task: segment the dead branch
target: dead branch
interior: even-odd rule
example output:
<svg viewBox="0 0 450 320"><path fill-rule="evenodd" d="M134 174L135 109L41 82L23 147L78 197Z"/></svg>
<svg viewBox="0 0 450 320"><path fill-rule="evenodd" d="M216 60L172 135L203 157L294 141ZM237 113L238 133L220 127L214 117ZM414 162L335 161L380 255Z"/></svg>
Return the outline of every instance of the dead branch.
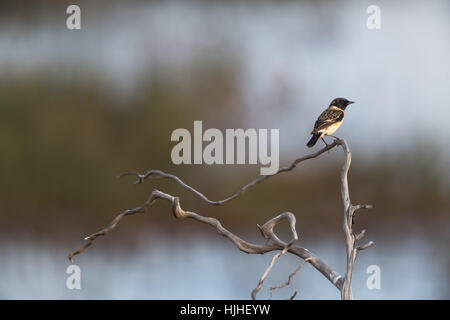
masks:
<svg viewBox="0 0 450 320"><path fill-rule="evenodd" d="M333 148L339 144L335 141L331 144L330 144L316 152L306 156L295 159L291 164L291 165L279 168L275 174L271 175L267 175L261 176L255 179L244 186L239 190L230 196L222 200L214 201L209 199L203 194L192 187L183 182L180 178L174 175L166 173L160 170L149 170L144 174L140 174L137 172L127 172L120 175L119 177L127 176L130 175L135 176L139 179L135 181L135 184L141 184L145 180L154 176L157 176L170 179L175 181L184 188L192 192L198 196L203 200L209 204L214 206L221 205L230 201L238 197L244 192L250 188L274 176L284 172L288 172L292 170L300 163L306 160L315 158L319 156L323 153Z"/></svg>
<svg viewBox="0 0 450 320"><path fill-rule="evenodd" d="M274 265L276 260L281 256L285 254L293 244L298 238L296 233L295 230L295 216L290 213L288 213L288 218L289 216L291 228L294 234L293 238L284 249L275 255L272 259L270 264L260 279L258 284L256 288L252 291L252 299L255 300L256 298L256 294L258 293L262 286L265 280L269 273L272 269Z"/></svg>
<svg viewBox="0 0 450 320"><path fill-rule="evenodd" d="M355 242L362 239L365 234L365 230L362 230L359 234L355 235L353 234L352 225L354 215L357 210L364 208L369 209L373 207L370 205L351 205L348 183L348 173L351 162L351 153L345 139L336 139L335 141L342 146L343 150L346 155L346 160L341 171L341 195L344 207L344 219L343 230L345 235L347 251L347 268L343 286L341 292L341 298L344 300L351 300L353 299L351 283L354 268L354 264L358 251L365 249L372 245L372 241L362 246L356 247Z"/></svg>
<svg viewBox="0 0 450 320"><path fill-rule="evenodd" d="M281 250L273 258L260 280L257 287L251 292L254 300L264 281L279 257L287 252L296 255L304 260L294 273L290 275L287 284L278 287L289 285L291 279L306 262L310 264L325 276L341 293L342 298L351 299L351 279L357 251L362 250L370 246L372 242L355 248L355 237L352 232L351 223L353 215L359 209L372 207L367 205L351 206L348 189L347 176L351 160L351 155L345 140L336 138L333 143L312 154L294 160L291 165L279 169L274 175L292 170L300 163L309 159L315 158L338 145L342 146L346 156L346 161L341 172L342 197L344 205L344 231L346 235L347 247L347 270L345 279L315 255L305 248L294 246L298 238L295 226L295 216L289 212L285 212L267 221L262 227L258 227L265 241L264 245L250 243L242 239L223 227L218 219L210 217L206 217L191 211L186 211L181 208L179 198L155 189L144 204L133 209L126 210L120 214L105 228L85 238L89 242L80 249L73 252L68 256L71 262L74 256L81 253L87 248L92 245L97 238L105 235L117 226L121 219L126 216L144 212L158 199L166 200L172 204L172 212L177 219L189 218L210 225L216 229L217 233L227 238L236 245L239 250L251 254L262 254L276 250ZM177 176L158 170L151 170L144 174L140 174L136 172L129 172L122 175L135 175L139 179L134 183L139 184L148 178L156 176L172 179L184 188L192 192L211 205L221 205L234 199L253 186L266 180L272 176L261 176L244 186L234 194L222 200L212 201L199 191L185 183ZM277 237L273 230L276 225L283 220L288 220L292 234L292 239L289 243L285 243ZM363 237L365 229L357 236L358 240ZM294 298L297 292L295 292L290 299Z"/></svg>
<svg viewBox="0 0 450 320"><path fill-rule="evenodd" d="M305 263L309 261L309 257L308 259L303 260L299 265L295 271L291 273L288 277L288 279L284 284L275 286L270 288L270 298L268 299L272 299L273 291L277 289L283 288L290 285L291 283L292 278L299 272ZM295 291L291 299L293 299L297 293L297 291Z"/></svg>

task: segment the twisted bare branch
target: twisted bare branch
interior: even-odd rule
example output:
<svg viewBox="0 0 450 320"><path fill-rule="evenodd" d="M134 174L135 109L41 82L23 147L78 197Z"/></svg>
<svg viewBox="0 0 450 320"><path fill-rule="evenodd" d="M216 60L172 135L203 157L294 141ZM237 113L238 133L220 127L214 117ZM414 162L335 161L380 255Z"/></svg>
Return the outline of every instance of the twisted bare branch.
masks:
<svg viewBox="0 0 450 320"><path fill-rule="evenodd" d="M99 237L103 236L116 227L119 221L125 216L137 213L143 213L158 199L166 200L172 204L172 212L177 219L181 219L190 218L203 223L213 226L219 234L227 238L235 244L240 251L251 254L263 254L271 251L288 249L287 251L305 260L306 259L332 283L340 290L343 282L342 277L333 270L320 259L305 248L298 247L291 245L298 239L295 227L295 216L289 212L285 212L269 220L259 229L265 241L265 245L254 244L246 241L237 236L222 226L218 219L211 217L205 217L194 212L186 211L181 208L179 198L157 190L153 190L152 194L143 205L134 209L124 211L113 220L110 225L84 239L90 241L82 248L73 252L69 256L71 262L74 256L81 253L95 241ZM281 220L288 220L293 234L293 238L290 243L285 243L276 236L273 229Z"/></svg>
<svg viewBox="0 0 450 320"><path fill-rule="evenodd" d="M300 162L317 157L338 145L342 146L347 158L341 172L341 191L344 208L344 232L346 236L347 252L347 269L345 279L332 269L315 255L305 248L294 246L298 238L295 226L295 216L289 212L285 212L267 221L262 227L258 227L265 241L264 245L255 244L245 241L228 230L215 218L203 216L191 211L186 211L181 208L179 198L155 189L144 204L133 209L126 210L120 214L105 228L85 238L89 242L80 249L73 252L68 256L71 262L74 256L81 253L87 248L92 245L97 238L105 235L117 226L121 219L126 216L144 212L158 199L166 200L172 204L172 211L176 219L190 218L203 223L208 224L215 228L218 233L233 242L239 250L251 254L262 254L276 250L281 250L272 259L270 264L260 279L258 285L252 292L252 298L255 298L278 258L288 252L304 259L295 272L290 275L286 284L271 288L271 294L274 289L289 285L292 277L300 270L304 263L308 262L321 273L340 291L342 299L352 299L351 280L354 263L358 251L368 248L374 242L369 242L364 245L356 247L354 242L361 239L365 235L365 230L355 236L352 231L352 221L354 213L358 210L364 208L372 208L368 205L351 205L348 187L347 176L351 161L351 153L344 139L335 138L333 143L314 153L294 160L289 166L281 167L274 175L293 170ZM199 191L185 183L177 176L158 170L151 170L144 174L129 172L122 175L135 175L139 179L134 183L139 184L148 178L156 176L172 179L184 188L192 192L211 205L221 205L234 199L253 186L266 180L272 176L261 176L247 184L230 196L222 200L212 201ZM293 238L288 244L278 238L273 229L282 220L288 220ZM294 298L297 293L296 291L290 299Z"/></svg>
<svg viewBox="0 0 450 320"><path fill-rule="evenodd" d="M152 177L157 176L170 179L175 181L181 186L186 189L192 192L198 196L203 200L209 204L214 206L221 205L230 201L238 197L244 192L250 188L274 176L284 172L288 172L293 170L298 164L306 160L315 158L337 146L338 144L337 140L332 143L328 145L316 152L303 157L298 158L293 161L289 166L282 167L277 170L277 172L272 175L266 175L258 177L242 187L238 191L226 198L221 200L214 201L209 199L205 195L189 185L184 182L178 177L174 175L167 173L160 170L148 170L145 174L141 174L137 172L127 172L120 175L119 177L128 176L135 176L139 179L134 182L136 184L140 184L147 179Z"/></svg>

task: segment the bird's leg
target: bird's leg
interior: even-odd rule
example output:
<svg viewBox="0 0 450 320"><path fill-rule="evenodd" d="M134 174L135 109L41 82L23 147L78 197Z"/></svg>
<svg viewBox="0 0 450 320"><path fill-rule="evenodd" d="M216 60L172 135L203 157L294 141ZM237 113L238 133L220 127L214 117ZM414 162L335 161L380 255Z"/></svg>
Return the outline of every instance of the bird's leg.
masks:
<svg viewBox="0 0 450 320"><path fill-rule="evenodd" d="M329 147L329 144L325 141L323 137L320 139L325 143L326 147ZM328 151L329 153L329 148Z"/></svg>

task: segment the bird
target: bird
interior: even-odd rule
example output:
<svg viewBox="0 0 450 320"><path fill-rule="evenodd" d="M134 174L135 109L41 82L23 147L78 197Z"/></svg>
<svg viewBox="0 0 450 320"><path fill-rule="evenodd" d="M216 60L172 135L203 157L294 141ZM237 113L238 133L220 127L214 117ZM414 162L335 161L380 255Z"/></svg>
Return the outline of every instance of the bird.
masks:
<svg viewBox="0 0 450 320"><path fill-rule="evenodd" d="M354 103L354 101L350 101L344 98L334 98L331 102L328 108L322 112L316 121L314 127L313 131L311 132L312 136L308 143L307 142L307 147L311 148L315 145L319 138L328 146L327 142L322 138L326 135L331 136L341 125L344 119L345 115L345 110L348 105Z"/></svg>

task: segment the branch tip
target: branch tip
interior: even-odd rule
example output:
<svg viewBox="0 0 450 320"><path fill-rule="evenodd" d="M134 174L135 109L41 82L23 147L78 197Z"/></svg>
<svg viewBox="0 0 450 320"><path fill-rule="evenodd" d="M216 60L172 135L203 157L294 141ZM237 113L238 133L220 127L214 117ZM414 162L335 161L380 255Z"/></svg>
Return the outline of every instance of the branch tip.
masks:
<svg viewBox="0 0 450 320"><path fill-rule="evenodd" d="M369 242L361 246L358 246L357 249L359 251L365 250L366 249L373 245L374 243L373 241L369 241Z"/></svg>

